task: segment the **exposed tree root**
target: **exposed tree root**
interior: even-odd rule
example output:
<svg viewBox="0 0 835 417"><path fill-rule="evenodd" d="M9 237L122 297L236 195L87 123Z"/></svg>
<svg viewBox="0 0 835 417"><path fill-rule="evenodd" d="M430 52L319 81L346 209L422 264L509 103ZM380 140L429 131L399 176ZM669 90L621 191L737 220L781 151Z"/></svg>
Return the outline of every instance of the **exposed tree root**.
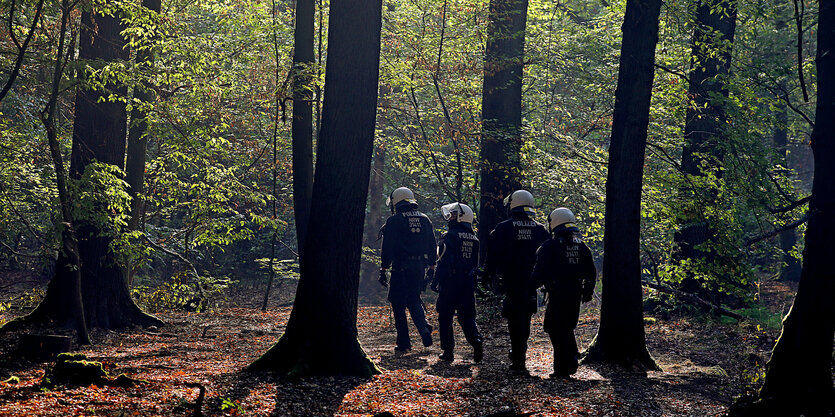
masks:
<svg viewBox="0 0 835 417"><path fill-rule="evenodd" d="M302 344L288 332L283 335L276 344L247 367L246 371L269 371L291 378L332 375L368 377L382 373L380 369L373 363L360 346L357 340L347 344L333 343ZM340 347L338 351L334 347Z"/></svg>
<svg viewBox="0 0 835 417"><path fill-rule="evenodd" d="M599 342L598 335L592 341L588 348L582 353L580 363L585 365L592 364L614 364L633 371L641 372L662 370L657 364L645 346L633 347L622 346L615 348L609 347L605 347Z"/></svg>

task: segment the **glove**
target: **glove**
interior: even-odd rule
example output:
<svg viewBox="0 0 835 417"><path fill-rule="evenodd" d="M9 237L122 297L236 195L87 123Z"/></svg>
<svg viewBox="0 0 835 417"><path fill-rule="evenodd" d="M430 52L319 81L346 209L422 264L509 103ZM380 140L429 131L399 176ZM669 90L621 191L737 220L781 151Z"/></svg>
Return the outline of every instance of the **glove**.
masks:
<svg viewBox="0 0 835 417"><path fill-rule="evenodd" d="M435 275L435 270L433 269L428 269L425 274L424 283L424 292L425 290L427 285L429 285L433 283ZM435 284L431 287L433 291L437 292L436 287L437 289L437 284Z"/></svg>
<svg viewBox="0 0 835 417"><path fill-rule="evenodd" d="M487 295L488 292L494 292L491 283L490 276L489 278L483 269L479 268L476 272L476 288L482 292L482 294Z"/></svg>
<svg viewBox="0 0 835 417"><path fill-rule="evenodd" d="M584 294L582 297L582 303L586 303L592 300L592 294Z"/></svg>
<svg viewBox="0 0 835 417"><path fill-rule="evenodd" d="M382 286L387 288L388 286L388 278L386 274L386 270L384 269L380 269L379 272L379 277L378 281Z"/></svg>

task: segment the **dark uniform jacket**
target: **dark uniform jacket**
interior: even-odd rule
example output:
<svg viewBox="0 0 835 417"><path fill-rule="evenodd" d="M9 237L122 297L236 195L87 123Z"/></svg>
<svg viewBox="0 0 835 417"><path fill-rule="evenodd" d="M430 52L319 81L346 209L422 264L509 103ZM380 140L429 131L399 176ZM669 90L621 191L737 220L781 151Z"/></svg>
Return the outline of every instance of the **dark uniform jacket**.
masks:
<svg viewBox="0 0 835 417"><path fill-rule="evenodd" d="M596 277L596 271L590 250L584 243L579 232L572 228L556 232L553 238L544 242L537 252L537 260L531 278L532 290L544 285L549 295L549 299L544 321L544 328L549 332L554 329L569 328L573 329L577 324L581 299L590 299L594 289Z"/></svg>
<svg viewBox="0 0 835 417"><path fill-rule="evenodd" d="M405 303L412 297L418 297L424 286L423 278L425 268L435 264L436 256L436 242L432 224L428 217L419 211L415 203L401 202L395 206L396 213L388 218L384 226L381 256L381 267L385 269L391 268L391 279L388 296L389 301L396 303Z"/></svg>
<svg viewBox="0 0 835 417"><path fill-rule="evenodd" d="M536 312L536 294L529 281L536 259L536 251L543 242L549 238L549 234L543 225L535 221L520 208L511 212L511 218L499 223L489 235L485 264L485 275L489 278L498 273L501 277L506 295L503 308L503 314L521 313L532 314Z"/></svg>
<svg viewBox="0 0 835 417"><path fill-rule="evenodd" d="M475 295L475 272L478 265L479 249L479 242L470 224L451 221L449 225L449 230L441 236L438 245L439 258L433 285L438 285L439 293L437 307L439 311L467 310L462 313L474 315Z"/></svg>
<svg viewBox="0 0 835 417"><path fill-rule="evenodd" d="M435 237L432 223L426 215L419 211L416 203L399 202L396 207L396 213L387 219L383 229L383 237L381 257L381 267L385 269L392 267L396 269L402 267L406 262L415 261L420 261L424 267L435 264Z"/></svg>

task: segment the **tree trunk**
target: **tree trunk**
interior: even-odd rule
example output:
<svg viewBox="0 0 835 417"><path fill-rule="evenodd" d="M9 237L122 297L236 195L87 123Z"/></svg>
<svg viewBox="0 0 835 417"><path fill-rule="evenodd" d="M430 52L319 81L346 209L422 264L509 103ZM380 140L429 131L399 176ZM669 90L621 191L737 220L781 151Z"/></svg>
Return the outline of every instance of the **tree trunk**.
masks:
<svg viewBox="0 0 835 417"><path fill-rule="evenodd" d="M512 192L520 187L520 155L522 144L521 130L522 96L522 80L524 65L524 46L528 0L491 0L485 55L482 101L481 175L481 196L479 216L479 239L484 242L497 223L508 216L501 201ZM487 246L482 245L482 256Z"/></svg>
<svg viewBox="0 0 835 417"><path fill-rule="evenodd" d="M126 180L129 187L128 192L132 200L128 227L130 231L140 230L144 209L144 180L148 139L147 134L147 112L139 105L134 104L130 117L131 124L128 134L126 164L125 168ZM147 82L135 84L134 98L144 103L151 103L157 98ZM137 66L149 66L153 64L153 52L148 49L137 51L135 59ZM152 12L159 13L161 9L161 0L142 0L142 6ZM128 285L132 284L134 271L132 266L128 265L124 271Z"/></svg>
<svg viewBox="0 0 835 417"><path fill-rule="evenodd" d="M121 270L117 265L109 248L113 237L103 236L94 224L78 223L79 250L82 262L82 293L88 325L108 329L128 327L134 325L162 324L159 320L142 312L131 298ZM72 153L71 157L70 176L76 179L81 178L86 167L93 162L105 163L124 169L125 165L127 114L124 102L105 100L110 92L81 88L76 95ZM97 60L108 62L119 60L126 61L129 55L120 32L124 29L119 17L108 16L85 10L81 16L82 28L79 41L80 46L79 59L91 63ZM109 84L104 87L120 95L126 94L124 86Z"/></svg>
<svg viewBox="0 0 835 417"><path fill-rule="evenodd" d="M623 33L618 80L616 92L606 191L606 209L601 316L599 331L584 355L584 362L604 362L655 370L659 369L646 348L642 306L641 267L639 243L640 237L640 212L643 170L654 69L654 59L661 0L628 0L622 29Z"/></svg>
<svg viewBox="0 0 835 417"><path fill-rule="evenodd" d="M86 323L81 288L81 262L76 234L73 225L72 204L64 162L59 145L56 124L60 84L65 64L65 57L69 57L74 48L70 46L64 51L68 23L72 11L68 0L62 0L59 39L49 99L46 105L42 121L46 131L50 153L55 171L56 187L59 199L61 216L63 221L60 226L62 248L56 263L55 274L48 286L44 300L30 314L7 323L2 329L8 330L31 323L48 322L55 322L61 327L75 327L79 345L89 344L90 340Z"/></svg>
<svg viewBox="0 0 835 417"><path fill-rule="evenodd" d="M799 260L790 253L794 248L797 242L797 231L794 227L779 234L780 243L780 247L783 253L779 276L779 280L796 282L799 281L801 273L801 264ZM788 137L787 132L788 116L786 103L781 100L777 104L777 124L774 130L774 143L783 166L788 170Z"/></svg>
<svg viewBox="0 0 835 417"><path fill-rule="evenodd" d="M293 114L292 125L294 216L296 225L297 240L300 257L304 255L306 231L310 213L313 183L313 96L315 85L314 22L315 11L314 0L296 0L296 25L294 35L293 77Z"/></svg>
<svg viewBox="0 0 835 417"><path fill-rule="evenodd" d="M380 372L359 345L356 323L361 246L374 135L379 65L381 18L381 0L359 0L354 2L336 1L331 3L324 103L310 217L315 220L308 225L305 255L301 258L301 276L293 309L285 332L274 346L248 367L252 370L264 369L295 376L336 374L366 376Z"/></svg>
<svg viewBox="0 0 835 417"><path fill-rule="evenodd" d="M832 116L835 112L835 0L820 0L817 63L818 85L815 126L812 133L811 144L815 160L814 177L809 208L810 215L806 236L801 277L796 297L789 313L783 321L783 328L768 364L764 383L759 393L759 401L755 406L754 414L766 410L771 415L795 416L800 415L831 415L835 410L835 396L832 373L833 336L835 331L835 277L831 263L835 256L835 245L831 244L835 232L835 120Z"/></svg>
<svg viewBox="0 0 835 417"><path fill-rule="evenodd" d="M77 220L75 224L80 264L81 294L86 321L89 326L107 329L122 328L134 325L161 325L161 321L142 312L131 298L121 270L117 265L110 250L111 237L101 236L97 226ZM126 130L126 112L124 103L99 100L114 91L124 95L124 87L107 85L108 92L81 88L76 95L74 128L70 170L70 178L79 179L87 165L94 162L102 162L124 169ZM86 9L81 16L82 28L79 41L80 47L79 58L86 62L125 60L127 55L120 32L123 28L118 18L96 14ZM69 280L62 278L71 268L58 268L45 298L37 310L48 317L65 318L67 298L72 296L61 283ZM58 266L72 265L71 251L64 251L59 255Z"/></svg>
<svg viewBox="0 0 835 417"><path fill-rule="evenodd" d="M691 176L703 176L705 167L718 168L723 157L722 145L725 135L726 118L724 108L729 93L725 85L725 79L729 74L731 59L731 49L734 39L736 23L736 4L734 0L700 0L697 7L695 27L692 42L692 58L688 94L691 101L687 107L684 133L685 137L681 165L683 174ZM707 208L702 207L691 211L692 215L683 221L680 231L675 234L675 241L678 247L675 256L678 260L691 259L709 259L710 255L697 247L708 241L712 233L708 224L701 215ZM684 191L693 200L692 193L701 194L700 189ZM706 197L709 205L715 193L708 193ZM715 174L721 179L721 170Z"/></svg>

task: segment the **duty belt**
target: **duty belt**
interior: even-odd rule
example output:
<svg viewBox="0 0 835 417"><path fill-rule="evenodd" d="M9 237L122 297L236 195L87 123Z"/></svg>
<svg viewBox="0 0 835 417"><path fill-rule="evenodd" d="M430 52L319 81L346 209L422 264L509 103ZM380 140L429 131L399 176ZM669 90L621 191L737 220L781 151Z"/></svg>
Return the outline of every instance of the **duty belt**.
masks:
<svg viewBox="0 0 835 417"><path fill-rule="evenodd" d="M393 261L393 267L399 269L403 268L403 264L413 264L417 262L422 262L425 258L421 255L416 255L414 256L408 256L400 257Z"/></svg>

